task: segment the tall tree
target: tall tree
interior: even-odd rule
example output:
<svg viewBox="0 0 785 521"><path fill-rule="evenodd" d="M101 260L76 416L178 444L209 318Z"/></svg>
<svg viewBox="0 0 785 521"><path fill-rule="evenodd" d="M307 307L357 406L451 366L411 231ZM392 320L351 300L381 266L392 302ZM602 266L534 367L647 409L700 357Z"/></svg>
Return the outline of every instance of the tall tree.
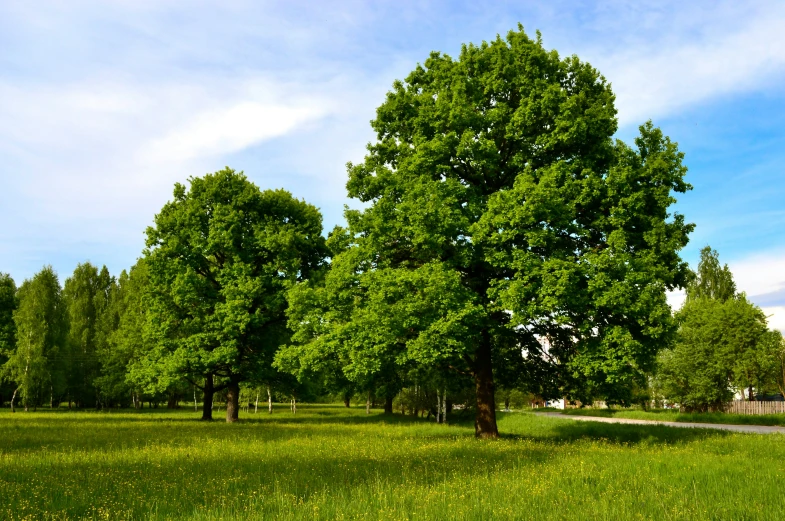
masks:
<svg viewBox="0 0 785 521"><path fill-rule="evenodd" d="M371 124L378 136L362 163L349 166L348 194L364 203L365 210L346 212L352 244L342 256L355 257L354 271L367 312L360 311L352 322L369 325L363 349L368 357L395 355L395 361L448 367L473 376L476 393L476 436L497 437L493 379L510 377L531 381L546 375L542 365L563 367L562 372L594 381L623 381L635 378L674 331L664 291L685 284L688 270L677 254L692 227L680 216L667 213L675 192L687 191L679 149L650 124L643 126L635 149L611 139L617 127L612 89L597 71L576 57L561 59L519 29L489 43L463 46L458 60L435 52L403 81L396 81ZM543 351L542 337L550 339L548 352Z"/></svg>
<svg viewBox="0 0 785 521"><path fill-rule="evenodd" d="M148 282L147 267L142 258L128 271L123 271L116 281L111 284L109 294L108 303L98 318L96 349L100 368L100 376L95 379L95 386L100 392L102 400L118 403L131 403L138 408L141 404L143 382L136 382L129 373L130 368L134 362L140 359L145 350L144 327L146 320L146 310L144 300Z"/></svg>
<svg viewBox="0 0 785 521"><path fill-rule="evenodd" d="M84 407L89 405L99 407L98 397L93 383L98 376L100 368L97 352L98 319L108 305L113 279L104 265L101 270L88 262L78 264L72 276L66 279L63 291L63 298L68 311L69 323L69 376L68 380L69 400L73 399L78 406Z"/></svg>
<svg viewBox="0 0 785 521"><path fill-rule="evenodd" d="M700 251L700 260L697 269L686 288L687 300L692 300L705 298L723 301L733 298L736 294L736 286L729 268L727 264L721 265L719 261L719 254L708 245Z"/></svg>
<svg viewBox="0 0 785 521"><path fill-rule="evenodd" d="M46 266L31 279L23 283L18 292L18 306L14 313L14 320L16 328L16 347L4 367L4 375L16 384L16 388L27 410L30 405L37 406L47 397L51 400L62 390L57 388L64 384L57 378L61 365L58 360L58 355L64 350L67 333L67 313L63 303L58 277L50 266Z"/></svg>
<svg viewBox="0 0 785 521"><path fill-rule="evenodd" d="M149 273L147 328L151 344L150 349L135 367L136 375L149 374L159 387L185 376L195 383L203 379L205 415L212 401L212 393L221 388L227 389L227 422L237 421L239 385L242 381L263 381L272 369L273 356L280 345L288 341L290 332L286 324L286 290L295 282L306 278L323 263L325 252L320 213L315 207L294 198L284 190L261 191L242 174L228 168L190 181L190 189L178 183L174 191L174 200L166 204L155 218L155 225L147 230L146 261Z"/></svg>
<svg viewBox="0 0 785 521"><path fill-rule="evenodd" d="M0 403L4 402L6 397L12 395L13 389L8 388L9 384L2 378L3 369L2 368L15 349L16 345L16 328L13 317L14 312L17 306L16 285L10 275L4 273L0 273Z"/></svg>

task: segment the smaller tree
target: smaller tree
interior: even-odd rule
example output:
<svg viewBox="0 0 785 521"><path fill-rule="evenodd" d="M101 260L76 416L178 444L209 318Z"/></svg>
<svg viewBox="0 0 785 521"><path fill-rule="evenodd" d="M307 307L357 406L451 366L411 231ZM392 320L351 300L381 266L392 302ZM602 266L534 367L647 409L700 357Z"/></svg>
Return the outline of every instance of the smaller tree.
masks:
<svg viewBox="0 0 785 521"><path fill-rule="evenodd" d="M766 346L766 318L760 308L749 302L743 293L737 295L735 282L727 265L721 265L717 251L706 245L701 251L700 262L687 287L687 298L683 307L676 315L679 322L678 340L674 348L663 352L659 358L659 370L657 385L667 399L674 401L691 410L721 410L726 402L732 399L735 390L747 389L751 400L754 388L762 389L771 374L772 358Z"/></svg>
<svg viewBox="0 0 785 521"><path fill-rule="evenodd" d="M166 204L155 218L155 225L147 230L145 257L149 272L146 333L150 341L149 349L132 370L138 378L147 378L149 389L166 387L183 378L196 385L204 381L204 418L209 419L213 393L224 387L227 391L227 422L237 421L240 382L264 382L272 370L273 357L279 346L287 342L290 332L286 323L286 290L296 281L306 279L321 266L325 254L319 210L283 190L261 191L242 174L228 168L201 178L190 178L190 188L176 184L173 201Z"/></svg>

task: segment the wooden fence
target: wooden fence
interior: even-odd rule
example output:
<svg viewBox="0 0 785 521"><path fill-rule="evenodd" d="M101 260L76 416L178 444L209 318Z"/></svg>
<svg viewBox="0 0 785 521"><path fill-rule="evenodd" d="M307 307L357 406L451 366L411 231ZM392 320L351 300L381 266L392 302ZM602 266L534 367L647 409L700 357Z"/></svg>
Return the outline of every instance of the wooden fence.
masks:
<svg viewBox="0 0 785 521"><path fill-rule="evenodd" d="M773 401L740 401L736 400L727 404L725 412L729 413L754 415L759 414L770 414L785 413L785 401L781 401L777 402Z"/></svg>

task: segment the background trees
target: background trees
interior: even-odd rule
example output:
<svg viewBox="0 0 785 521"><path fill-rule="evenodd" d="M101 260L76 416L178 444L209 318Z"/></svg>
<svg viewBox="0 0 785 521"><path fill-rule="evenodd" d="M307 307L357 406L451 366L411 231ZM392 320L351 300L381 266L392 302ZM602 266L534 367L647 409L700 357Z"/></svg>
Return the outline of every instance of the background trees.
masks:
<svg viewBox="0 0 785 521"><path fill-rule="evenodd" d="M56 396L62 396L66 385L63 364L59 363L59 355L64 351L68 329L67 316L58 279L51 267L47 265L31 279L24 282L17 292L18 306L13 315L16 328L16 347L11 353L3 368L4 376L16 384L12 401L17 394L21 399L26 410L31 406L35 407L46 400L51 404Z"/></svg>
<svg viewBox="0 0 785 521"><path fill-rule="evenodd" d="M707 246L701 252L701 259L696 273L687 287L687 300L676 316L680 326L675 346L660 354L658 378L664 396L691 411L720 410L739 390L743 395L746 388L748 399L754 399L754 389L763 390L774 387L773 370L779 349L778 335L767 331L766 318L761 309L749 302L744 294L736 293L732 275L727 265L721 266L717 252Z"/></svg>
<svg viewBox="0 0 785 521"><path fill-rule="evenodd" d="M3 378L3 367L16 348L16 328L13 316L17 306L17 297L16 293L17 289L14 281L8 274L0 273L0 403L6 401L13 393L12 383Z"/></svg>
<svg viewBox="0 0 785 521"><path fill-rule="evenodd" d="M114 281L105 265L100 269L88 262L78 264L71 277L66 279L63 291L63 301L67 311L69 323L67 350L60 355L66 372L67 397L69 404L72 400L80 407L95 404L97 408L99 401L94 382L99 375L100 367L97 351L99 331L98 327L99 319L108 307L111 291Z"/></svg>
<svg viewBox="0 0 785 521"><path fill-rule="evenodd" d="M288 340L285 292L291 284L306 277L321 266L325 254L320 215L317 209L282 190L261 191L242 174L228 169L190 180L190 189L177 183L172 202L166 204L155 218L155 225L147 229L147 248L145 254L149 280L146 332L150 340L148 350L135 365L137 380L147 374L148 386L159 388L185 376L194 384L203 382L205 415L209 411L213 391L227 388L227 421L236 421L238 413L239 384L243 381L263 381L270 376L272 359L277 348Z"/></svg>

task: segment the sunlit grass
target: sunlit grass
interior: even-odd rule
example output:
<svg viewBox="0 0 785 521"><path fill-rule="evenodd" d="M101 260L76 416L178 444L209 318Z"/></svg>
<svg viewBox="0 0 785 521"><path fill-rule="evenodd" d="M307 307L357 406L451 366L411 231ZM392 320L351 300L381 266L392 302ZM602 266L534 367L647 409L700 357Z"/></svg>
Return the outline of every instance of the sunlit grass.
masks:
<svg viewBox="0 0 785 521"><path fill-rule="evenodd" d="M785 437L752 435L690 429L572 422L518 413L500 415L501 441L476 441L471 425L438 425L400 416L365 415L363 410L329 406L304 406L295 417L288 410L246 415L240 424L202 423L194 411L154 411L115 413L0 413L0 519L533 519L623 520L630 519L778 519L785 508L781 486L785 471Z"/></svg>

